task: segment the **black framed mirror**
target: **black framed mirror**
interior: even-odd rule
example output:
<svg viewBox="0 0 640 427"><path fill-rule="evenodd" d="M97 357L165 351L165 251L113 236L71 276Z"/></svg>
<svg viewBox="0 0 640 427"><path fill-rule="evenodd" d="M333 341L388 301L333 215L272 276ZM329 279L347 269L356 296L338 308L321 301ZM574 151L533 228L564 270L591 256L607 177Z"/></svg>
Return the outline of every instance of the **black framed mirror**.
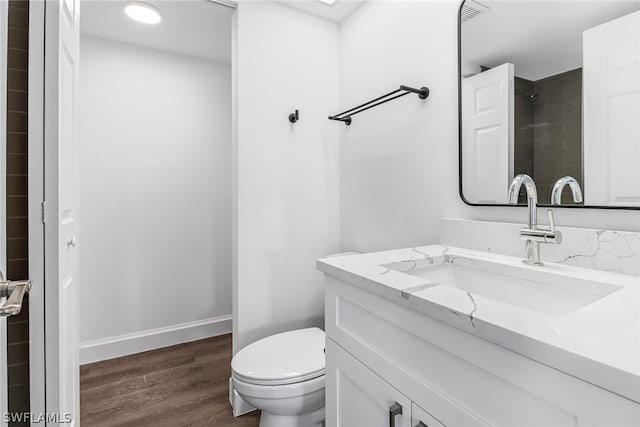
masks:
<svg viewBox="0 0 640 427"><path fill-rule="evenodd" d="M529 174L537 184L539 206L552 206L552 191L559 179L571 177L580 185L583 200L576 202L567 187L553 204L575 208L640 209L640 0L568 0L550 1L528 0L463 0L458 17L459 83L459 194L467 204L477 206L507 206L507 188L517 174Z"/></svg>

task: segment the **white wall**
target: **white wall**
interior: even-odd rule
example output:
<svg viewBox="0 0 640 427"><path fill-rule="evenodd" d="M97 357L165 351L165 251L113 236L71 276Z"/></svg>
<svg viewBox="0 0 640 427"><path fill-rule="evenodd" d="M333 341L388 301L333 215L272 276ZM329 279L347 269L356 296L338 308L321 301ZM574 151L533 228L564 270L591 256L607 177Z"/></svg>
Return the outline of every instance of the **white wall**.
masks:
<svg viewBox="0 0 640 427"><path fill-rule="evenodd" d="M437 232L436 225L443 212L458 207L457 133L456 24L457 2L367 2L343 23L341 29L341 101L343 110L397 88L402 84L415 87L428 86L432 92L427 100L421 100L415 95L409 95L354 116L352 125L342 133L341 158L341 213L342 249L363 251L417 245L436 240Z"/></svg>
<svg viewBox="0 0 640 427"><path fill-rule="evenodd" d="M341 102L343 108L363 102L401 84L430 86L431 94L426 103L413 96L408 96L355 116L351 128L343 130L341 148L341 249L367 251L410 246L437 241L438 217L452 217L526 223L526 208L471 207L464 204L458 195L457 25L458 1L368 1L342 23L340 56L341 66ZM555 208L557 224L562 225L636 231L640 229L640 214L636 211L621 211Z"/></svg>
<svg viewBox="0 0 640 427"><path fill-rule="evenodd" d="M230 331L231 295L231 71L228 65L105 40L84 35L81 39L81 66L79 104L80 207L82 214L80 228L83 249L80 260L82 278L80 323L81 357L86 362Z"/></svg>
<svg viewBox="0 0 640 427"><path fill-rule="evenodd" d="M339 249L338 189L338 131L340 124L327 120L328 115L337 111L339 90L338 67L338 25L276 3L268 2L239 4L236 19L236 72L234 84L237 90L237 135L234 160L236 193L234 305L234 352L264 336L285 330L323 324L323 278L315 269L315 260ZM289 124L288 115L296 109L300 109L300 122Z"/></svg>

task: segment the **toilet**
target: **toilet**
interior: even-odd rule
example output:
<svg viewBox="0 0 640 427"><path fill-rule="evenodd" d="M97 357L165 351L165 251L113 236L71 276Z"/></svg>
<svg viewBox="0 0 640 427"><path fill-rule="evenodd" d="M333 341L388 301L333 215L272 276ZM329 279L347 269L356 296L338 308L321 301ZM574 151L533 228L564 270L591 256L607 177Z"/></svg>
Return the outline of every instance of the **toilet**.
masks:
<svg viewBox="0 0 640 427"><path fill-rule="evenodd" d="M319 427L324 424L325 388L325 332L318 328L308 328L285 332L264 338L249 345L238 352L232 359L232 381L235 391L248 403L261 410L260 427Z"/></svg>

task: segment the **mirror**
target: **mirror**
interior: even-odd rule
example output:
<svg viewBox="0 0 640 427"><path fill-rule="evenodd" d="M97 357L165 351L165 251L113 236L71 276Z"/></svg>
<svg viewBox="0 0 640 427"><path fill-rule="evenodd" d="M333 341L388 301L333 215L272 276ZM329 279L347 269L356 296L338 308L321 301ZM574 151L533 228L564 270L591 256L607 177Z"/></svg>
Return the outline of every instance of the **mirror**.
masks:
<svg viewBox="0 0 640 427"><path fill-rule="evenodd" d="M572 176L582 188L583 202L575 202L568 187L562 192L561 205L569 206L640 209L640 0L549 1L529 0L465 0L459 9L460 195L466 203L474 205L507 205L507 188L515 175L529 174L536 182L539 205L551 205L552 188L561 177ZM520 203L527 203L521 193Z"/></svg>

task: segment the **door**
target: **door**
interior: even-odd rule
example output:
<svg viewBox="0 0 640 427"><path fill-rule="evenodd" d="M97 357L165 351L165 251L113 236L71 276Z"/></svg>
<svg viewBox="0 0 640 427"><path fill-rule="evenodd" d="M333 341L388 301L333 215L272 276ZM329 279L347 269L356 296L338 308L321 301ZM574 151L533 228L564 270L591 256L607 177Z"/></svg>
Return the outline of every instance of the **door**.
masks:
<svg viewBox="0 0 640 427"><path fill-rule="evenodd" d="M78 322L77 220L76 110L77 100L79 33L79 0L49 0L45 2L44 109L44 181L45 285L45 322L46 412L60 415L66 426L79 426L79 369L78 346L79 335Z"/></svg>
<svg viewBox="0 0 640 427"><path fill-rule="evenodd" d="M586 205L609 205L640 206L640 119L640 11L639 11L585 31L583 35L583 67L584 179L584 197Z"/></svg>
<svg viewBox="0 0 640 427"><path fill-rule="evenodd" d="M326 427L411 427L411 401L397 390L331 340L326 340Z"/></svg>
<svg viewBox="0 0 640 427"><path fill-rule="evenodd" d="M466 199L473 203L507 204L507 190L514 174L514 65L506 63L502 65L472 76L462 80L461 96L462 116L462 161L464 166L463 183L463 193Z"/></svg>

